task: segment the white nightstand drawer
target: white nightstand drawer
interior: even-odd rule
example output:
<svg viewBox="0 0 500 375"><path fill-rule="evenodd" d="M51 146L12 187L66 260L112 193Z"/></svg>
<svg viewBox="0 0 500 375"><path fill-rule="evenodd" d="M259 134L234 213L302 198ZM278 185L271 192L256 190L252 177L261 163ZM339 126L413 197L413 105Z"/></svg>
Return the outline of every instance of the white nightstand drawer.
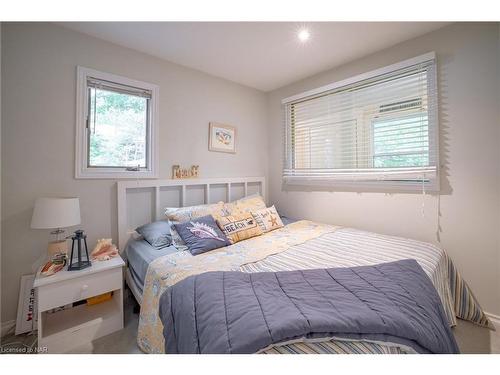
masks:
<svg viewBox="0 0 500 375"><path fill-rule="evenodd" d="M55 283L42 286L38 288L38 308L40 312L64 305L104 293L122 288L122 267L75 278Z"/></svg>

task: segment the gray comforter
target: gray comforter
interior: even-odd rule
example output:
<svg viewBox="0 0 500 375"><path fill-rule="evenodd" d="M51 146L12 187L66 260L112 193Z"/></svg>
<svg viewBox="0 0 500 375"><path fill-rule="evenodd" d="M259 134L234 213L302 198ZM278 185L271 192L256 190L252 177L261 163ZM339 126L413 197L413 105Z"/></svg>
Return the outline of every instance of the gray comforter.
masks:
<svg viewBox="0 0 500 375"><path fill-rule="evenodd" d="M179 282L165 291L160 300L160 317L164 327L165 353L254 353L273 345L303 339L327 339L331 337L396 343L411 348L420 353L458 353L458 347L449 326L439 297L429 278L415 260L409 259L400 261L369 266L276 272L249 273L235 272L209 272L189 277Z"/></svg>

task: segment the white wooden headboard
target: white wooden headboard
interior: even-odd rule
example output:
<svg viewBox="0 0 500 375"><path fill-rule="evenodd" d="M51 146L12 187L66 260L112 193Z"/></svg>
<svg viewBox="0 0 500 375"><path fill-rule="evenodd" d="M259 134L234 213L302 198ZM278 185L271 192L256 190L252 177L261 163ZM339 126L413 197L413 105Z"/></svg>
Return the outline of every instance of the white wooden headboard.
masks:
<svg viewBox="0 0 500 375"><path fill-rule="evenodd" d="M160 220L163 216L164 207L170 207L214 203L221 200L227 202L255 193L260 193L267 203L265 177L237 177L231 178L188 179L140 180L117 181L118 243L118 247L122 252L130 236L134 231L136 226L147 222L138 223L134 221L132 217L138 210L131 206L131 194L139 193L145 196L139 203L139 210L149 212L144 214L149 221ZM171 199L173 194L179 196L175 200L177 204L168 203L163 204L162 195L168 195ZM202 197L199 193L197 198L189 197L189 192L194 189L203 192ZM219 198L212 199L216 192L219 193ZM224 191L221 197L221 190Z"/></svg>

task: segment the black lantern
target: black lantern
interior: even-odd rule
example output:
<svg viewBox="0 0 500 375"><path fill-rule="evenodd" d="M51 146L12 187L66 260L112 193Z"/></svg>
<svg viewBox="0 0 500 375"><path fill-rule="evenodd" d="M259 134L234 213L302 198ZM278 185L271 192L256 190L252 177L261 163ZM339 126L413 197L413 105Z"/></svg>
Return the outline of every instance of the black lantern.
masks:
<svg viewBox="0 0 500 375"><path fill-rule="evenodd" d="M71 236L72 242L71 255L69 259L70 263L68 267L68 271L79 270L86 268L91 266L91 261L90 263L89 257L86 239L86 235L83 230L76 230L73 236ZM74 255L75 242L77 242L77 248L78 262L74 263L73 255ZM85 248L86 259L82 260L82 239L84 244Z"/></svg>

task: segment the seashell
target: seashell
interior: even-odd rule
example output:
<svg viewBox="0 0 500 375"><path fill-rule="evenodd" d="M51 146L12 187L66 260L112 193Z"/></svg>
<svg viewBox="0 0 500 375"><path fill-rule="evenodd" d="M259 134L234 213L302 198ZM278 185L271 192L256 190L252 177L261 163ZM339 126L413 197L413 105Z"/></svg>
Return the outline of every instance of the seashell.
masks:
<svg viewBox="0 0 500 375"><path fill-rule="evenodd" d="M61 263L57 263L57 264L51 261L48 261L43 267L41 270L41 274L45 276L50 276L58 272L64 268L65 264L65 262Z"/></svg>
<svg viewBox="0 0 500 375"><path fill-rule="evenodd" d="M100 239L91 254L91 259L94 260L103 261L111 259L119 254L118 250L115 245L113 245L111 239Z"/></svg>

